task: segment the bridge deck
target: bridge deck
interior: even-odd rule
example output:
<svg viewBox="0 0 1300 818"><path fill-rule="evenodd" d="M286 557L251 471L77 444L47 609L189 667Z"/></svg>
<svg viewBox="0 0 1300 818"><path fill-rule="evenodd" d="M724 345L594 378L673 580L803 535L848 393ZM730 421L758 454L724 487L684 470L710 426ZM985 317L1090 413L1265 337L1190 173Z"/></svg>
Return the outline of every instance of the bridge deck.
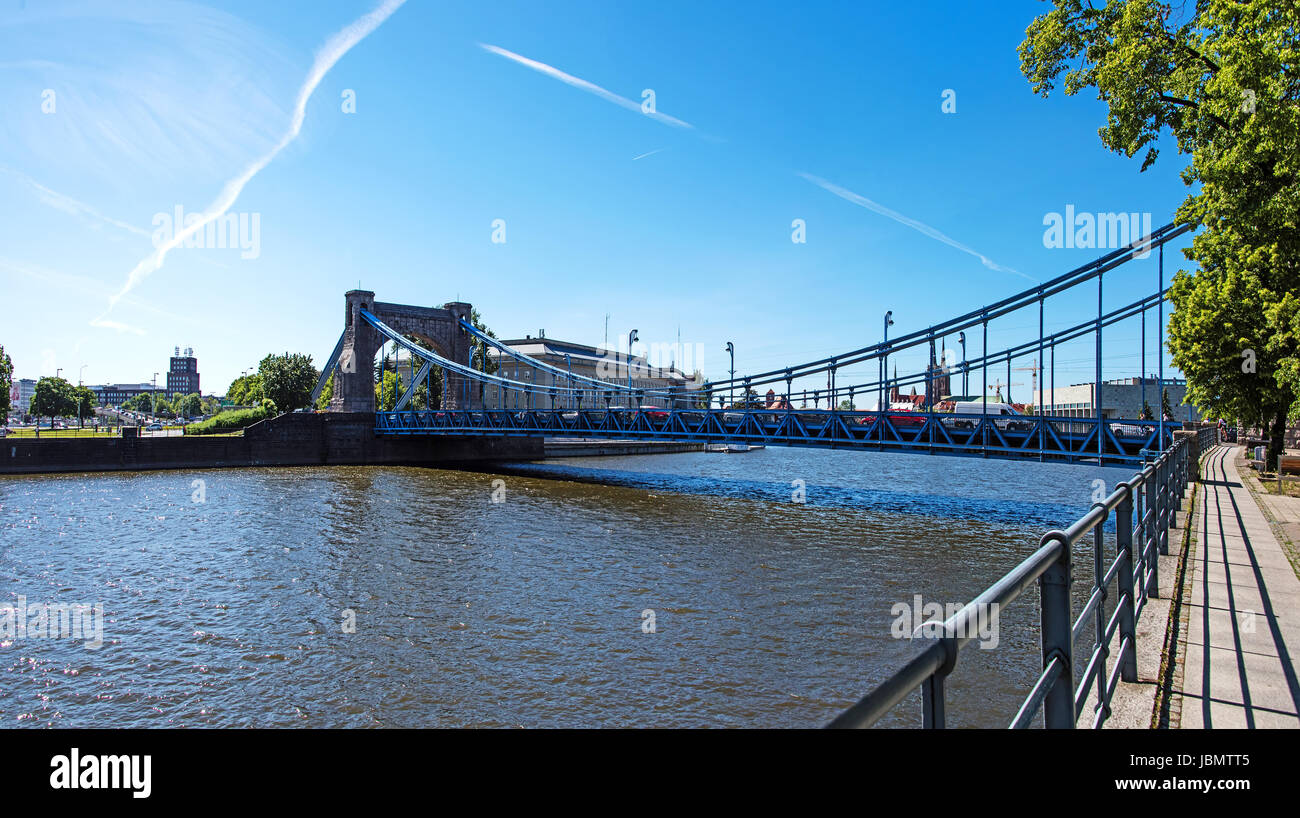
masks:
<svg viewBox="0 0 1300 818"><path fill-rule="evenodd" d="M1148 421L1105 421L1099 425L1095 418L959 415L944 413L886 413L820 410L712 410L677 409L611 410L531 409L421 410L376 413L376 435L458 435L570 437L669 440L922 452L934 454L1128 465L1141 463L1170 440L1180 424Z"/></svg>

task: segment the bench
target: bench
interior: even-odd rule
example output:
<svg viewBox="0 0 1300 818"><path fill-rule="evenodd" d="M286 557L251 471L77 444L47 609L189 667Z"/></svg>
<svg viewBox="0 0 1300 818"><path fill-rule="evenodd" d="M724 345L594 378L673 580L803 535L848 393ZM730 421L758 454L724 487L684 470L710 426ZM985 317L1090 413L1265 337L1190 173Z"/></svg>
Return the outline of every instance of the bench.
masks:
<svg viewBox="0 0 1300 818"><path fill-rule="evenodd" d="M1283 492L1282 484L1283 480L1290 481L1300 482L1300 456L1292 455L1279 455L1277 463L1277 472L1276 476L1279 495Z"/></svg>

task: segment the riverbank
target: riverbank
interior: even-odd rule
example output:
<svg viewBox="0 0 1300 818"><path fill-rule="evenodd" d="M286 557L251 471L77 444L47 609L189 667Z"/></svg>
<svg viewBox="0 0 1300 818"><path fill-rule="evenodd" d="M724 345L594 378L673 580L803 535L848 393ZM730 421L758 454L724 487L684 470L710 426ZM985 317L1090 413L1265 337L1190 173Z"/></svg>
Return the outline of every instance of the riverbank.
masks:
<svg viewBox="0 0 1300 818"><path fill-rule="evenodd" d="M245 428L243 435L149 437L10 438L0 441L0 474L25 474L271 466L350 465L447 465L464 462L542 459L544 451L541 438L431 437L376 437L373 432L373 415L362 413L293 413L266 420Z"/></svg>

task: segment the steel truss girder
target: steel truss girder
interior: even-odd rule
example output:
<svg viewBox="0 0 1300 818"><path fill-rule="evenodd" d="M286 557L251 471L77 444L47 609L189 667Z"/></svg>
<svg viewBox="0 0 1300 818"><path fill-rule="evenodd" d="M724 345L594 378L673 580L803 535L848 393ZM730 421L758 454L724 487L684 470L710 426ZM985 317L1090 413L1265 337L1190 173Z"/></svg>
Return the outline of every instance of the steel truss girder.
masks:
<svg viewBox="0 0 1300 818"><path fill-rule="evenodd" d="M923 452L939 455L957 455L1097 463L1097 419L1035 416L1004 420L980 416L965 417L941 413L916 413L917 422L902 428L888 415L832 410L773 411L763 410L664 410L648 411L459 409L442 411L412 410L377 413L375 431L380 436L600 436L614 439L669 440ZM1103 464L1141 464L1158 432L1156 421L1106 421L1102 424ZM973 424L968 430L956 427L962 421ZM1166 430L1179 425L1165 422Z"/></svg>

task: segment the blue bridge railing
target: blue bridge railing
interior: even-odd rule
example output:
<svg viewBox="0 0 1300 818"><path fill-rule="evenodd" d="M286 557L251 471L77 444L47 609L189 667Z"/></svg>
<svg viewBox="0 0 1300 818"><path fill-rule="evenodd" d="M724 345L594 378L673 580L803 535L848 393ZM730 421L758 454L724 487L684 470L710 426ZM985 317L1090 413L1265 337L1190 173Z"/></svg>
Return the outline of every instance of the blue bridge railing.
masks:
<svg viewBox="0 0 1300 818"><path fill-rule="evenodd" d="M376 412L375 432L380 435L528 436L682 440L816 447L870 449L1111 464L1141 464L1151 452L1165 449L1180 423L1051 416L818 410L639 408L603 407L592 409L462 409Z"/></svg>
<svg viewBox="0 0 1300 818"><path fill-rule="evenodd" d="M944 682L954 669L961 651L975 636L978 618L1003 609L1035 582L1039 585L1042 670L1009 727L1028 728L1041 710L1045 728L1074 728L1095 695L1091 725L1098 728L1111 714L1110 702L1119 681L1137 682L1136 621L1148 598L1158 595L1158 555L1168 554L1169 533L1200 454L1215 444L1214 428L1176 435L1175 443L1067 529L1046 532L1037 551L948 620L923 624L920 634L929 644L903 667L827 726L834 728L865 728L873 725L920 686L922 694L922 725L926 728L946 727ZM1088 600L1076 617L1072 615L1073 548L1091 536L1093 583ZM1089 632L1095 634L1090 651L1076 661L1075 646ZM1115 514L1114 547L1109 548L1104 524ZM1109 667L1111 644L1119 636L1113 667ZM1080 659L1086 663L1076 686L1075 671Z"/></svg>

